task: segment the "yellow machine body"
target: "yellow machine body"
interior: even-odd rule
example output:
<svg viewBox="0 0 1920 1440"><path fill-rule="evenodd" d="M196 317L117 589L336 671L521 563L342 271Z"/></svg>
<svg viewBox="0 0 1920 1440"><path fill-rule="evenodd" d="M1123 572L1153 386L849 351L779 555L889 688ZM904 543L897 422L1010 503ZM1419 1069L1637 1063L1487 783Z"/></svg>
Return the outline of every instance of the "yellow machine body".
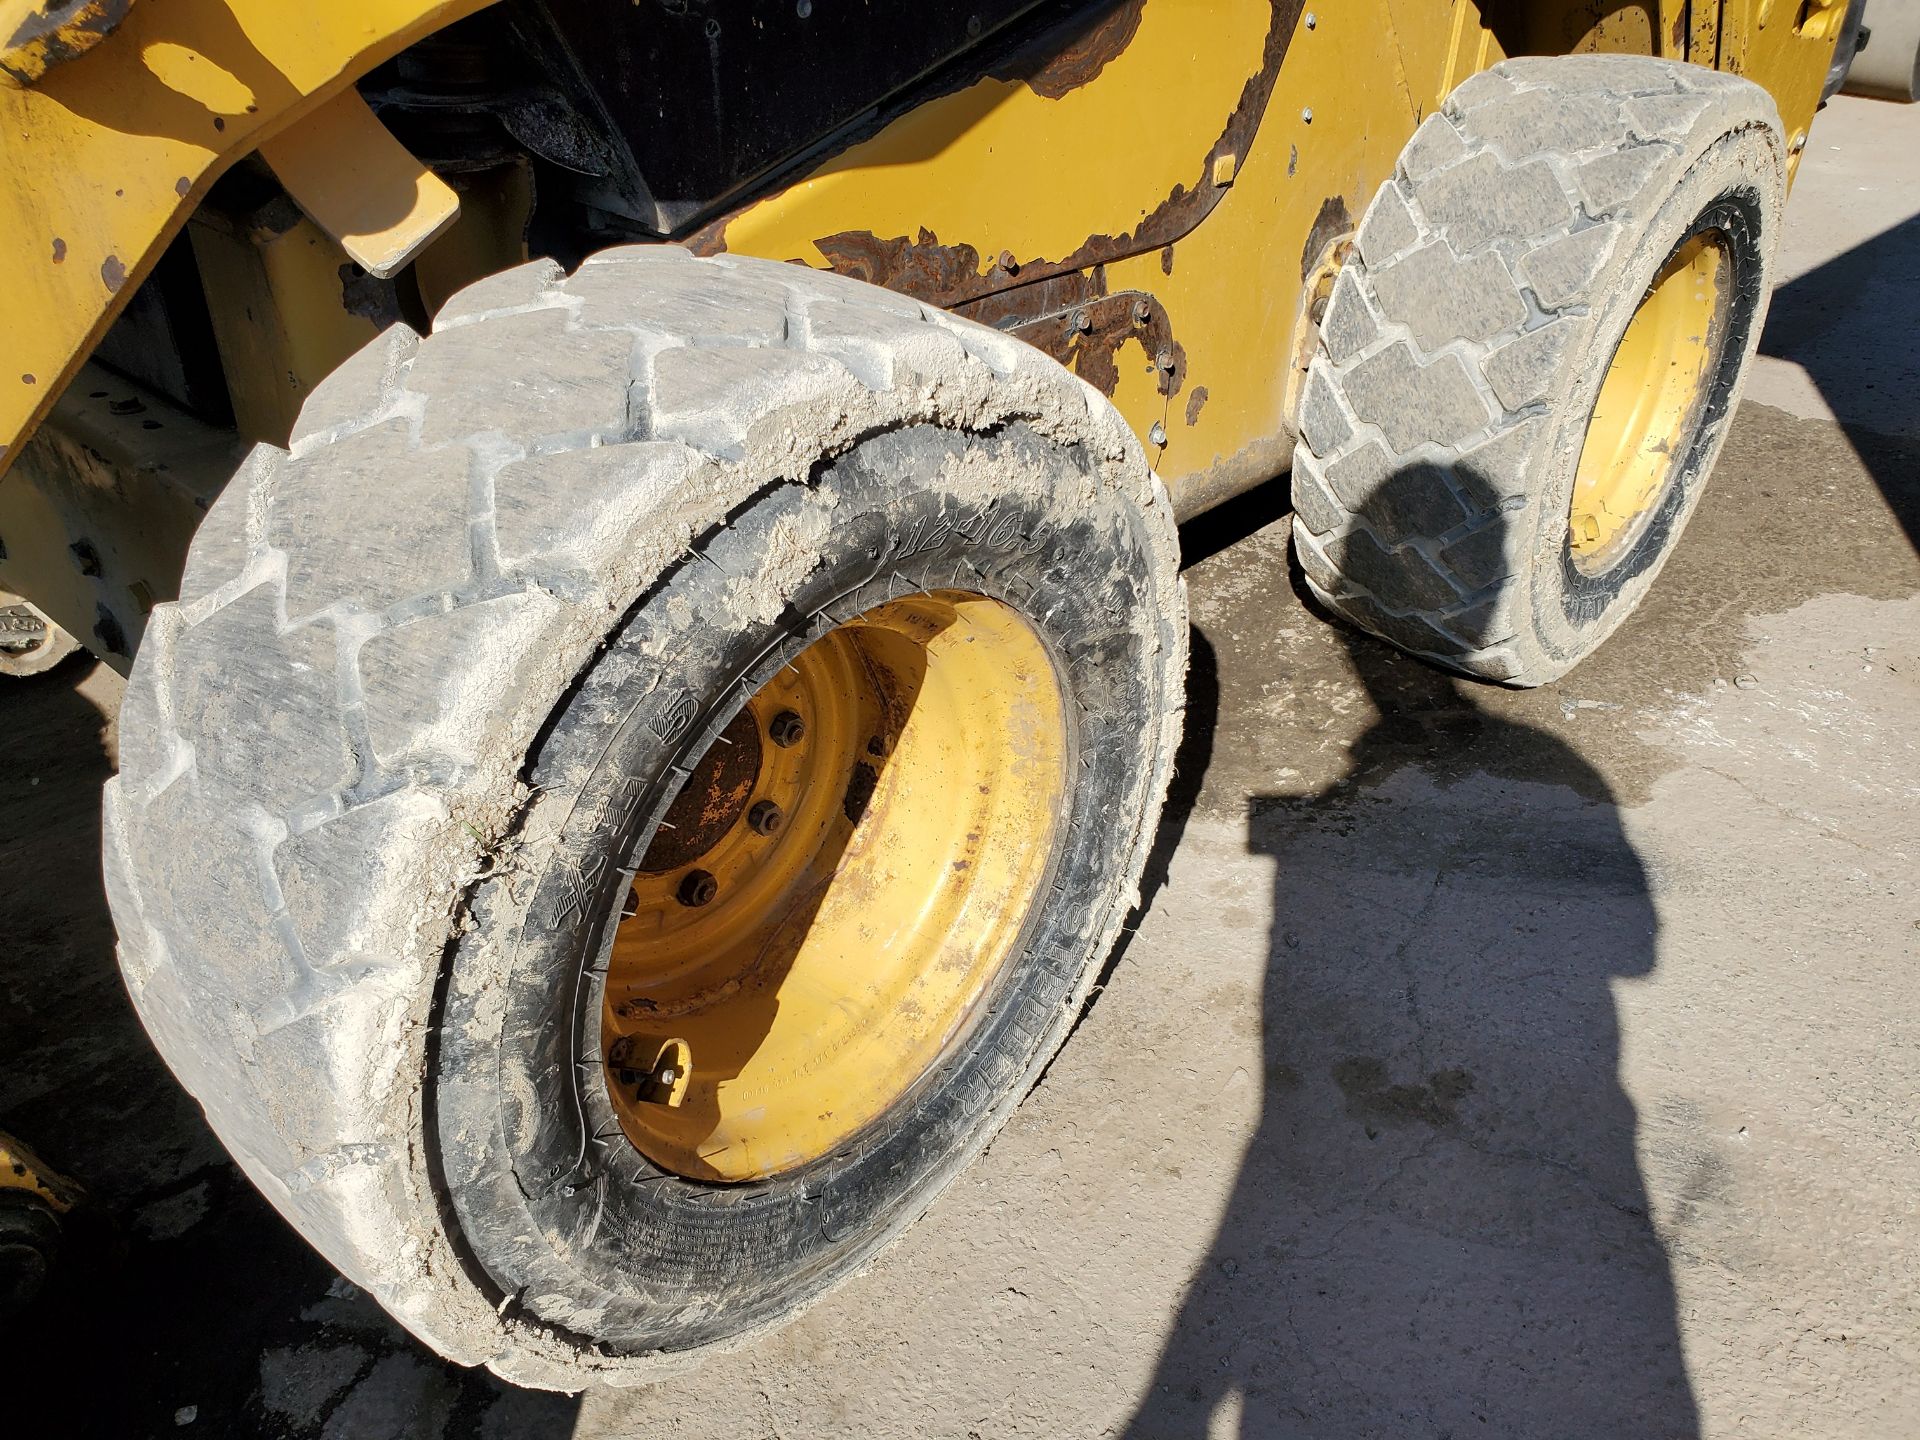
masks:
<svg viewBox="0 0 1920 1440"><path fill-rule="evenodd" d="M0 385L0 474L51 406L216 177L236 161L314 113L366 71L410 42L481 6L481 0L338 0L322 5L290 5L278 0L153 0L121 9L124 19L83 51L46 66L44 44L34 62L0 66L0 263L9 277L5 383ZM15 37L37 7L28 0L9 0L0 10L0 27Z"/></svg>
<svg viewBox="0 0 1920 1440"><path fill-rule="evenodd" d="M1838 32L1842 0L1643 0L1629 4L1358 0L1311 10L1296 0L1121 0L1040 69L949 89L676 237L701 253L729 251L836 269L1000 326L1052 353L1113 399L1141 438L1185 517L1286 469L1293 408L1317 312L1358 219L1411 133L1462 79L1511 53L1637 50L1751 75L1775 95L1797 159ZM481 0L343 0L317 7L258 0L99 0L83 33L34 35L28 0L5 0L0 19L12 41L0 59L0 263L12 280L0 393L0 532L11 550L59 540L10 515L6 473L156 260L226 169L257 154L301 209L277 228L204 213L193 237L240 441L282 441L310 386L379 328L342 301L341 265L400 271L426 312L464 282L522 258L530 189L509 175L458 195L395 144L353 92L353 81L406 46L483 7ZM143 606L172 592L166 574L138 578ZM92 617L48 612L84 637Z"/></svg>

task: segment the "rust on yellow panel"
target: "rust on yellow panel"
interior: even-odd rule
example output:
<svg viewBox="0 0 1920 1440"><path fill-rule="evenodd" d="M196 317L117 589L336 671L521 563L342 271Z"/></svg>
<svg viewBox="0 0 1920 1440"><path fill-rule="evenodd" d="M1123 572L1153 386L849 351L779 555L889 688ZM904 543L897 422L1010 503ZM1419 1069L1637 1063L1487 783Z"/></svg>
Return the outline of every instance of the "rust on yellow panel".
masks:
<svg viewBox="0 0 1920 1440"><path fill-rule="evenodd" d="M1659 0L1657 19L1657 54L1667 59L1686 60L1689 53L1691 0Z"/></svg>
<svg viewBox="0 0 1920 1440"><path fill-rule="evenodd" d="M460 201L450 186L414 157L390 133L355 90L346 88L313 110L298 124L265 141L260 152L296 204L361 267L381 279L392 276L456 221Z"/></svg>
<svg viewBox="0 0 1920 1440"><path fill-rule="evenodd" d="M1453 56L1462 52L1489 63L1502 58L1469 3L1456 41L1454 7L1372 3L1318 7L1311 30L1302 17L1289 41L1272 104L1228 196L1195 233L1174 247L1170 271L1154 256L1135 257L1106 267L1110 288L1147 288L1163 303L1186 352L1186 390L1167 408L1165 447L1151 453L1184 513L1286 467L1291 453L1292 418L1288 408L1304 286L1332 247L1351 230L1392 168L1408 135L1451 89ZM1123 389L1113 398L1142 436L1158 413L1146 397ZM1383 40L1390 35L1407 86L1380 84ZM1196 410L1187 400L1195 387L1206 387L1207 401Z"/></svg>
<svg viewBox="0 0 1920 1440"><path fill-rule="evenodd" d="M1096 238L1119 248L1165 205L1185 206L1201 219L1215 159L1233 148L1218 146L1251 78L1263 72L1276 11L1296 7L1235 3L1168 4L1145 4L1132 40L1087 83L1065 90L1023 79L988 78L918 107L777 194L729 218L695 245L831 266L886 283L903 267L939 273L932 300L950 305L997 287L1005 255L1012 274L1029 281L1041 262L1070 268Z"/></svg>
<svg viewBox="0 0 1920 1440"><path fill-rule="evenodd" d="M1689 34L1686 57L1692 63L1716 69L1719 63L1720 24L1720 0L1697 0L1688 6Z"/></svg>
<svg viewBox="0 0 1920 1440"><path fill-rule="evenodd" d="M1365 4L1318 7L1311 29L1302 16L1291 36L1268 113L1236 176L1234 189L1197 231L1173 247L1170 266L1158 255L1136 256L1105 267L1110 289L1145 288L1164 306L1185 349L1185 387L1164 410L1165 446L1149 450L1184 514L1286 467L1291 454L1293 365L1302 319L1302 288L1327 254L1353 227L1392 168L1406 137L1463 74L1450 73L1462 52L1482 67L1503 57L1468 3L1456 38L1453 6L1414 7L1373 0ZM1143 437L1164 411L1124 366L1121 389L1112 398ZM1390 35L1405 86L1376 83L1383 69L1382 43ZM1196 407L1191 397L1203 387L1207 397Z"/></svg>
<svg viewBox="0 0 1920 1440"><path fill-rule="evenodd" d="M1470 0L1434 5L1385 0L1325 7L1148 1L1129 44L1079 88L1043 94L1024 82L989 79L911 112L787 188L710 227L694 244L841 270L1002 325L1066 361L1114 400L1175 492L1211 493L1284 470L1291 444L1287 400L1303 278L1342 227L1350 231L1416 125L1464 75L1503 57ZM1164 244L1155 226L1179 211ZM1379 83L1388 61L1404 82Z"/></svg>
<svg viewBox="0 0 1920 1440"><path fill-rule="evenodd" d="M49 70L88 51L109 35L122 21L134 0L0 0L0 69L0 86L30 86Z"/></svg>
<svg viewBox="0 0 1920 1440"><path fill-rule="evenodd" d="M330 0L327 4L290 5L281 0L152 0L133 7L106 40L46 71L28 88L0 87L0 271L9 277L9 312L0 371L0 473L17 454L22 440L47 409L220 171L414 39L484 5L485 0Z"/></svg>

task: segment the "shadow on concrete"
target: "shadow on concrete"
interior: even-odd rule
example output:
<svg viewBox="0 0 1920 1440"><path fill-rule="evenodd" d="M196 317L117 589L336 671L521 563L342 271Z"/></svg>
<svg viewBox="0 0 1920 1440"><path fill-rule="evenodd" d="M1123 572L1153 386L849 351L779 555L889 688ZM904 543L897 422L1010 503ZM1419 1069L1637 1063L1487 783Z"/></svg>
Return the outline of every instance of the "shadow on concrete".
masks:
<svg viewBox="0 0 1920 1440"><path fill-rule="evenodd" d="M1262 1113L1212 1248L1185 1296L1151 1386L1126 1434L1139 1440L1210 1436L1695 1436L1699 1423L1680 1347L1670 1264L1652 1225L1636 1154L1636 1114L1621 1085L1613 982L1651 972L1657 923L1645 875L1601 776L1553 735L1488 714L1470 687L1344 629L1353 667L1378 713L1340 779L1314 794L1251 797L1248 848L1274 860L1273 926L1262 1014L1265 1082Z"/></svg>
<svg viewBox="0 0 1920 1440"><path fill-rule="evenodd" d="M57 1418L59 1431L72 1436L241 1435L267 1440L379 1440L433 1436L566 1437L578 1408L572 1398L517 1391L488 1375L445 1364L410 1338L298 1237L239 1173L153 1050L122 989L100 873L99 790L113 770L103 710L118 688L82 657L38 678L0 686L0 722L9 742L0 780L0 1124L89 1188L91 1207L70 1228L54 1279L27 1311L0 1320L0 1350L14 1414Z"/></svg>
<svg viewBox="0 0 1920 1440"><path fill-rule="evenodd" d="M1800 365L1822 396L1916 550L1920 550L1920 485L1916 485L1914 437L1920 436L1920 215L1877 234L1774 291L1759 352Z"/></svg>
<svg viewBox="0 0 1920 1440"><path fill-rule="evenodd" d="M1696 1436L1700 1422L1681 1347L1670 1262L1652 1223L1636 1150L1638 1116L1619 1082L1620 1034L1612 987L1653 971L1658 923L1647 882L1605 778L1555 735L1499 717L1475 701L1478 690L1340 626L1353 670L1376 713L1339 780L1312 794L1249 797L1248 849L1274 860L1273 925L1263 999L1263 1109L1212 1247L1184 1297L1150 1387L1125 1433L1136 1440L1208 1436ZM1804 368L1912 545L1920 551L1920 384L1920 216L1884 231L1776 290L1759 349ZM1274 517L1272 496L1257 491L1182 532L1190 564ZM1823 478L1781 475L1782 486Z"/></svg>

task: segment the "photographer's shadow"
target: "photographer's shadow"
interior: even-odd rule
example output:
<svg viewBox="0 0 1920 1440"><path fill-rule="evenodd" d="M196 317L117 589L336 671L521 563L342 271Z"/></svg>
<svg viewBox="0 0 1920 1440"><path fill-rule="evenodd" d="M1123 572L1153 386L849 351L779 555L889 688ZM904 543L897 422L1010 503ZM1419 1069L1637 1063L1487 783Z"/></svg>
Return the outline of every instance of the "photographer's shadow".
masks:
<svg viewBox="0 0 1920 1440"><path fill-rule="evenodd" d="M1192 1436L1695 1436L1699 1422L1681 1351L1669 1259L1653 1227L1636 1155L1636 1110L1622 1087L1614 983L1652 971L1657 922L1645 875L1602 777L1554 735L1495 716L1475 700L1490 694L1343 630L1356 672L1379 715L1352 749L1347 774L1316 793L1250 800L1249 849L1274 860L1273 924L1263 1003L1265 1083L1262 1111L1212 1250L1196 1274L1129 1435L1145 1440Z"/></svg>

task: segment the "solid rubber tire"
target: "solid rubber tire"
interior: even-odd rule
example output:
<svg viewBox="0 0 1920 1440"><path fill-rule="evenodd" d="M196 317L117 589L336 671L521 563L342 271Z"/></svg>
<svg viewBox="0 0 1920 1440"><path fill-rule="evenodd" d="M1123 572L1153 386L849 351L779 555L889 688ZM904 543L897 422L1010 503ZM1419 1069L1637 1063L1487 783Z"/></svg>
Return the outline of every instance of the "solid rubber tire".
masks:
<svg viewBox="0 0 1920 1440"><path fill-rule="evenodd" d="M435 1075L444 1171L468 1241L501 1289L548 1323L587 1330L603 1346L682 1351L760 1327L814 1298L912 1220L982 1145L1065 1035L1109 924L1131 900L1134 834L1110 818L1133 814L1155 777L1161 702L1154 643L1129 625L1153 582L1150 544L1128 502L1084 505L1085 458L1017 424L984 436L921 425L872 438L820 470L813 483L760 496L699 545L620 629L558 713L529 770L540 863L484 887L473 903L474 931L457 946ZM913 592L951 588L989 595L1021 612L1052 652L1073 740L1056 854L1038 906L979 1018L908 1096L825 1158L769 1180L722 1186L682 1179L627 1145L601 1082L600 1016L607 951L628 881L678 783L753 692L836 622ZM817 564L752 602L761 617L744 623L729 610L738 577L764 574L787 536L819 533ZM971 500L953 481L968 471L1000 477L1000 494Z"/></svg>
<svg viewBox="0 0 1920 1440"><path fill-rule="evenodd" d="M903 492L946 497L955 526L995 497L1043 506L1061 528L1030 555L1069 584L1089 636L1127 653L1136 690L1121 734L1108 713L1080 717L1085 762L1125 778L1103 791L1104 862L1052 1007L939 1155L816 1274L783 1292L789 1309L898 1232L1006 1116L1067 1028L1119 928L1145 860L1178 735L1186 630L1171 510L1136 441L1105 399L1030 346L899 296L805 268L654 246L606 251L570 275L544 261L480 281L442 307L430 338L395 329L329 376L305 406L288 452L259 446L195 535L178 602L156 607L121 706L121 769L105 796L106 877L128 989L152 1037L247 1175L304 1236L419 1337L449 1357L550 1389L656 1374L645 1325L670 1344L693 1344L738 1326L713 1314L678 1329L633 1313L596 1319L597 1287L527 1290L480 1197L515 1161L462 1129L474 1040L512 993L511 924L495 915L503 894L537 895L555 810L538 764L613 670L654 643L694 666L697 622L772 626L825 556L848 542L825 494L887 445L914 444L939 465L885 473ZM689 585L740 544L771 546L699 617ZM1098 672L1108 652L1072 640L1066 664Z"/></svg>
<svg viewBox="0 0 1920 1440"><path fill-rule="evenodd" d="M1539 685L1567 673L1635 609L1677 543L1717 456L1765 317L1785 183L1785 146L1772 98L1753 82L1678 62L1631 56L1569 56L1505 61L1465 82L1417 132L1360 224L1356 254L1337 276L1306 385L1292 475L1295 550L1314 598L1343 619L1452 670L1516 686ZM1676 462L1636 541L1597 577L1572 566L1567 534L1572 485L1587 421L1621 335L1654 277L1680 244L1705 227L1727 236L1729 296L1715 371L1686 451Z"/></svg>

